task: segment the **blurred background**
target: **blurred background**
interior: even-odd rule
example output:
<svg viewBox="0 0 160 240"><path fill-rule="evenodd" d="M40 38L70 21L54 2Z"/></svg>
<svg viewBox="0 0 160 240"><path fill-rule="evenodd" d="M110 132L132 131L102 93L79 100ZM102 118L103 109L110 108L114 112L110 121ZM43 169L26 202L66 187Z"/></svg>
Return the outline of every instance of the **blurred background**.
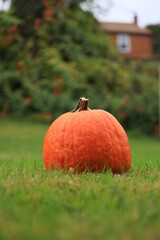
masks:
<svg viewBox="0 0 160 240"><path fill-rule="evenodd" d="M25 119L50 123L62 113L73 110L80 96L90 97L90 108L101 108L110 112L117 118L126 129L137 129L147 134L158 136L159 130L158 95L158 65L160 54L160 16L158 12L160 5L159 0L153 0L146 4L146 1L108 0L95 1L91 0L20 0L0 0L0 118Z"/></svg>

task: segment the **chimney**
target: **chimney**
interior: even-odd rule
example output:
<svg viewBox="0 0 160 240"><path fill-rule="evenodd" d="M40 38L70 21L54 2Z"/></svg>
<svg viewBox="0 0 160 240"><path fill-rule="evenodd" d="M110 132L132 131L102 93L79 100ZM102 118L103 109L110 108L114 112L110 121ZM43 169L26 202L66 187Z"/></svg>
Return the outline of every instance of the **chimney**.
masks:
<svg viewBox="0 0 160 240"><path fill-rule="evenodd" d="M134 20L134 24L137 25L138 25L138 18L136 14L135 13Z"/></svg>

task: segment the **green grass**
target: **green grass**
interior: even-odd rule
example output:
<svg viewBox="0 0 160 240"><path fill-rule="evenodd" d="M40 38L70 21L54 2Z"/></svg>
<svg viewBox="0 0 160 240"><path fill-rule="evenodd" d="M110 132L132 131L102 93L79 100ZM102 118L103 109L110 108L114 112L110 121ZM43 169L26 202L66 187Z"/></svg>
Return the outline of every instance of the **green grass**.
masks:
<svg viewBox="0 0 160 240"><path fill-rule="evenodd" d="M78 175L74 175L56 171L47 173L44 168L42 154L43 140L48 127L49 126L35 123L21 122L0 120L0 239L16 239L31 240L40 239L79 240L83 239L92 240L97 239L101 240L106 239L160 239L160 141L152 138L137 135L129 133L132 156L132 170L127 174L121 175L113 175L109 172L100 174L85 173Z"/></svg>

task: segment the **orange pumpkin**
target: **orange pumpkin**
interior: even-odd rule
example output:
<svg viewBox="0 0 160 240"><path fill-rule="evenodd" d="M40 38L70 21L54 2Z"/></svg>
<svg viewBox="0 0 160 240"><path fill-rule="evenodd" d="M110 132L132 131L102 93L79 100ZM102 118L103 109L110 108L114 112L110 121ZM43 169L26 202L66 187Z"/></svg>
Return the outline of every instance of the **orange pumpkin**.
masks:
<svg viewBox="0 0 160 240"><path fill-rule="evenodd" d="M109 113L103 110L92 110L88 108L88 99L80 98L78 105L72 112L65 113L55 120L49 128L45 137L43 149L43 157L45 166L47 170L51 168L66 169L81 172L85 170L102 172L105 169L111 169L113 173L119 173L128 171L131 166L131 152L127 136L124 130L117 120Z"/></svg>

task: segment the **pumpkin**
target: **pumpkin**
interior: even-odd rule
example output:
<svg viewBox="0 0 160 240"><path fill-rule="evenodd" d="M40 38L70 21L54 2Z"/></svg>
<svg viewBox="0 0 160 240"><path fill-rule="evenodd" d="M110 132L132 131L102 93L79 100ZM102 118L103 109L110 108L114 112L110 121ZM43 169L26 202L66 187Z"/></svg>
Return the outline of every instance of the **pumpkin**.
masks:
<svg viewBox="0 0 160 240"><path fill-rule="evenodd" d="M81 97L77 106L72 112L65 113L56 119L49 128L44 139L43 152L43 156L44 164L47 170L51 168L65 169L69 170L73 169L75 171L81 172L85 170L94 172L95 171L99 172L110 169L114 173L119 173L128 171L131 166L131 153L128 138L123 128L113 115L106 111L102 110L92 110L88 108L88 99Z"/></svg>

